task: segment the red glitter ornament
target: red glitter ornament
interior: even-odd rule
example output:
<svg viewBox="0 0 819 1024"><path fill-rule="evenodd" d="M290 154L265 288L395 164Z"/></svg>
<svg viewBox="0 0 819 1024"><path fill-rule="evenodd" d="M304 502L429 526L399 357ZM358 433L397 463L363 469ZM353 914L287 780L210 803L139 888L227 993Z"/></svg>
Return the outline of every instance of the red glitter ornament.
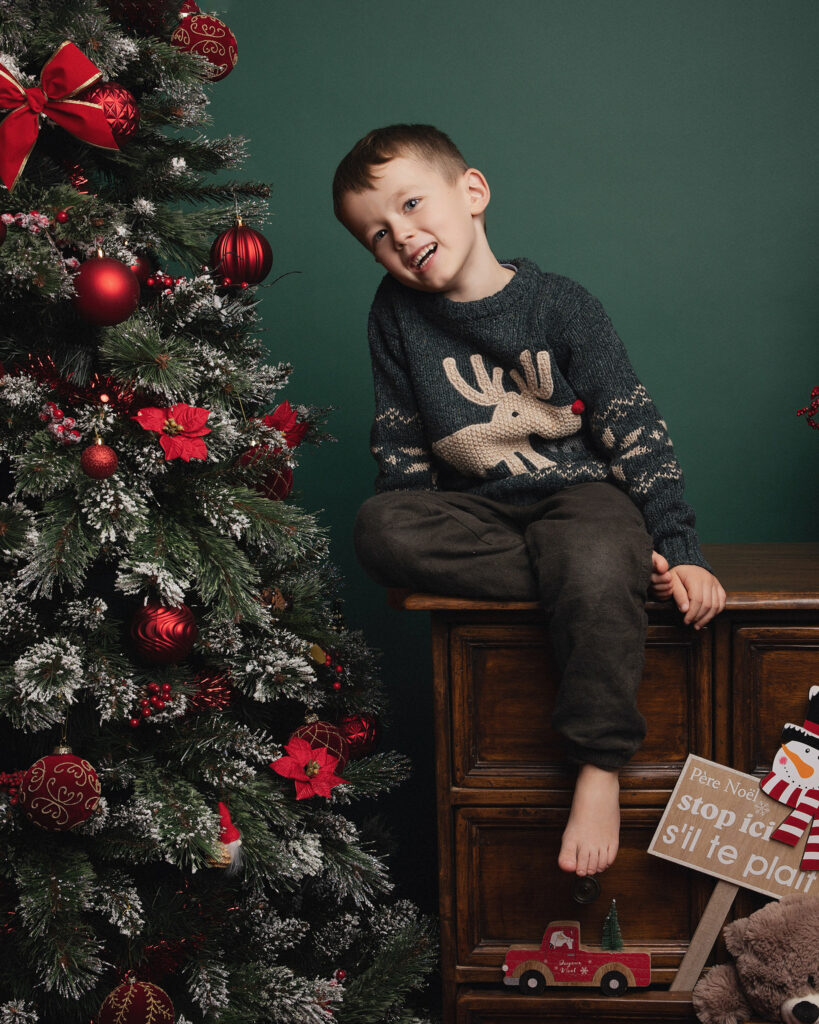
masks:
<svg viewBox="0 0 819 1024"><path fill-rule="evenodd" d="M136 612L131 622L130 635L138 655L143 661L154 664L167 664L181 661L190 654L196 640L198 632L193 614L188 606L184 604L177 608L167 607L155 601L151 601Z"/></svg>
<svg viewBox="0 0 819 1024"><path fill-rule="evenodd" d="M101 480L109 477L116 472L118 465L118 457L114 449L98 440L96 443L83 450L81 457L81 466L85 474L92 478Z"/></svg>
<svg viewBox="0 0 819 1024"><path fill-rule="evenodd" d="M39 827L54 831L67 831L87 820L98 805L101 792L100 782L94 768L85 760L71 753L68 748L58 748L54 754L45 756L33 764L24 775L20 789L20 802L30 820Z"/></svg>
<svg viewBox="0 0 819 1024"><path fill-rule="evenodd" d="M273 257L271 246L265 237L259 232L243 223L240 217L234 226L219 235L212 245L210 253L210 264L224 285L242 283L257 284L265 278L272 267Z"/></svg>
<svg viewBox="0 0 819 1024"><path fill-rule="evenodd" d="M224 22L212 15L198 13L183 18L171 36L171 44L184 51L206 58L209 66L205 72L206 77L212 81L221 80L231 72L237 61L238 45L235 36Z"/></svg>
<svg viewBox="0 0 819 1024"><path fill-rule="evenodd" d="M354 759L366 756L374 750L379 740L379 730L376 718L370 714L361 712L343 716L338 723L338 728L347 740L350 748L350 757Z"/></svg>
<svg viewBox="0 0 819 1024"><path fill-rule="evenodd" d="M136 309L139 301L139 283L130 268L119 260L101 254L84 262L73 278L74 292L73 305L81 315L92 323L101 326L115 325L129 318Z"/></svg>
<svg viewBox="0 0 819 1024"><path fill-rule="evenodd" d="M150 982L130 980L115 988L107 997L99 1010L98 1024L174 1024L174 1009L171 999L163 989Z"/></svg>
<svg viewBox="0 0 819 1024"><path fill-rule="evenodd" d="M311 748L322 747L337 759L336 771L340 772L344 770L350 755L349 743L339 728L330 722L318 721L308 722L294 730L290 738L304 739L309 743Z"/></svg>
<svg viewBox="0 0 819 1024"><path fill-rule="evenodd" d="M96 83L80 97L84 101L100 105L116 142L120 145L134 135L139 126L140 114L136 101L131 93L118 83L109 81Z"/></svg>

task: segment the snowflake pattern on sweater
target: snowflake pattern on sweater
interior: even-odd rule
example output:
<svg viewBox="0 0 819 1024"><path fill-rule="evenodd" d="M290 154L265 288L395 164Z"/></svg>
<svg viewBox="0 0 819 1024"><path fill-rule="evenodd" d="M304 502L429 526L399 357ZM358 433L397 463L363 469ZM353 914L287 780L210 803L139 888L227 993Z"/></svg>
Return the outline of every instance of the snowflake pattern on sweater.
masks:
<svg viewBox="0 0 819 1024"><path fill-rule="evenodd" d="M376 409L371 437L372 451L378 463L377 491L421 488L470 492L511 504L531 504L575 483L607 480L623 488L641 511L656 548L674 565L684 563L708 567L700 551L692 509L683 499L683 479L665 424L633 370L623 345L599 302L577 283L559 275L544 273L528 259L512 260L517 273L500 292L478 301L455 302L442 296L413 290L385 276L370 310L369 331Z"/></svg>

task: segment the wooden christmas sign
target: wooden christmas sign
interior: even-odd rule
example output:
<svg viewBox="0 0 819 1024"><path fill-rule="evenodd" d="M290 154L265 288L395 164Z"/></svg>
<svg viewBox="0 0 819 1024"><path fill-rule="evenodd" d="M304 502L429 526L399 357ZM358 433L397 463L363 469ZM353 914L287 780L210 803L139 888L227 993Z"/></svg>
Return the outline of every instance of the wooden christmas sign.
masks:
<svg viewBox="0 0 819 1024"><path fill-rule="evenodd" d="M743 887L777 898L791 892L808 892L815 885L816 872L802 870L802 848L769 841L787 813L781 805L761 791L759 778L690 754L648 849L650 854L679 863Z"/></svg>
<svg viewBox="0 0 819 1024"><path fill-rule="evenodd" d="M788 893L808 893L816 884L816 875L803 860L804 838L783 838L784 798L777 790L772 800L769 781L755 777L693 755L688 757L647 852L719 878L670 990L690 991L697 980L740 886L778 899ZM784 758L790 763L792 754L784 738L790 726L785 727L782 746L774 759L775 766Z"/></svg>

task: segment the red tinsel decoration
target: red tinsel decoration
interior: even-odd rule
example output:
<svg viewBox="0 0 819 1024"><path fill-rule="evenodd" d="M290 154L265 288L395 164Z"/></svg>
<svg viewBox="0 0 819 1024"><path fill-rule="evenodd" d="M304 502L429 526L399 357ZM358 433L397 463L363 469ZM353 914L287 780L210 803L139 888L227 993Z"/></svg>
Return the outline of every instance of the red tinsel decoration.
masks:
<svg viewBox="0 0 819 1024"><path fill-rule="evenodd" d="M819 412L819 385L813 388L811 392L811 401L808 406L797 411L797 416L806 415L806 419L809 425L814 429L819 429L819 424L816 420L817 412Z"/></svg>
<svg viewBox="0 0 819 1024"><path fill-rule="evenodd" d="M127 386L114 380L109 376L103 376L96 372L85 385L74 385L70 374L64 377L60 373L50 355L30 354L25 361L16 364L7 372L11 377L24 373L38 381L47 384L66 405L100 404L105 402L114 413L129 413L137 406L142 404L143 399Z"/></svg>
<svg viewBox="0 0 819 1024"><path fill-rule="evenodd" d="M229 676L227 671L218 671L201 672L195 677L194 681L198 688L198 692L189 698L189 709L197 711L201 711L207 709L220 711L225 709L231 702L233 691L228 682Z"/></svg>

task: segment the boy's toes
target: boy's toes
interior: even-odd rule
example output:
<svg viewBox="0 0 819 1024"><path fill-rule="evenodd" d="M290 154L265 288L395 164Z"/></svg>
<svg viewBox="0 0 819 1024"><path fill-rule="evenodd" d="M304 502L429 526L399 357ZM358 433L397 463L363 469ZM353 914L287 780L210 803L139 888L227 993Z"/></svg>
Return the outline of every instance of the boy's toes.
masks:
<svg viewBox="0 0 819 1024"><path fill-rule="evenodd" d="M564 840L558 858L558 866L565 872L573 873L578 869L577 844Z"/></svg>

